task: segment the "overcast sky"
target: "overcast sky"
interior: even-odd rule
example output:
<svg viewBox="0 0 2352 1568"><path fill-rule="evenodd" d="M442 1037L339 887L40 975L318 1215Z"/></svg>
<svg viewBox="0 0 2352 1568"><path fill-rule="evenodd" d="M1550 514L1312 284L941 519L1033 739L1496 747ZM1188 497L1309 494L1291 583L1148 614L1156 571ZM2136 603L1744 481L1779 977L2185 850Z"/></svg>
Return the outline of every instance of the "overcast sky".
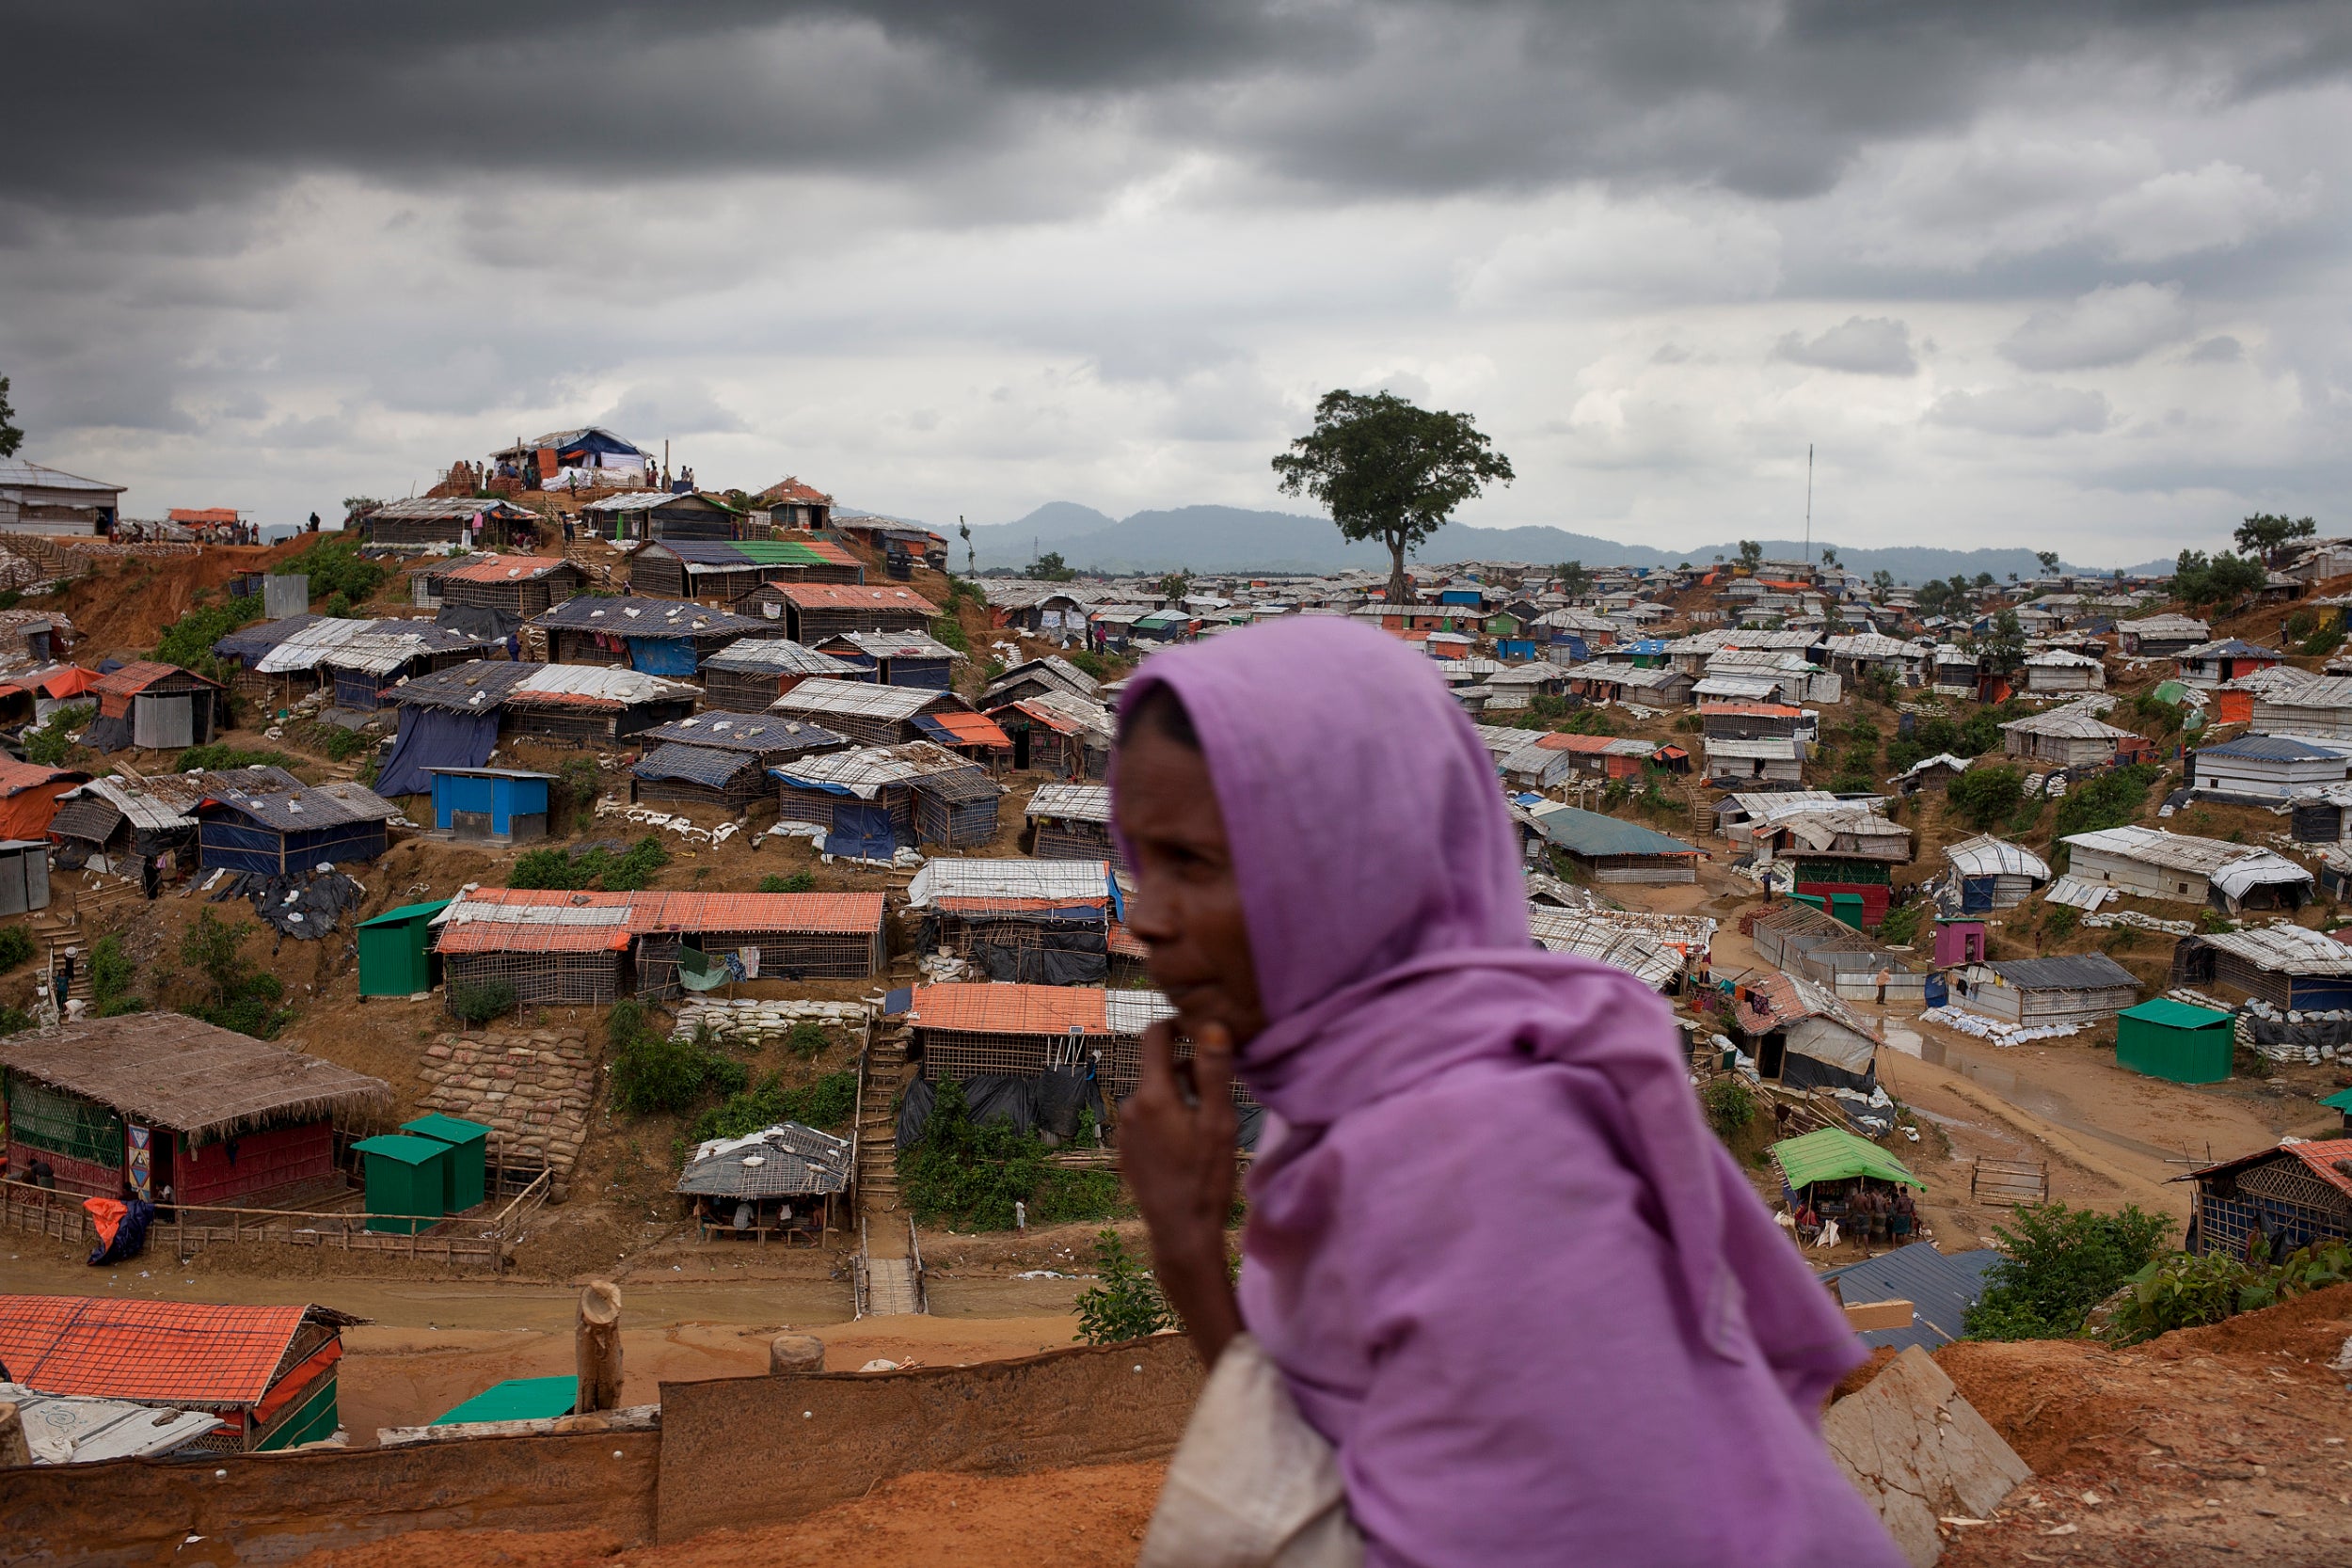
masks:
<svg viewBox="0 0 2352 1568"><path fill-rule="evenodd" d="M2218 544L2248 510L2286 510L2350 533L2352 6L2057 0L1342 4L1305 0L770 3L106 4L7 6L12 70L0 127L0 356L34 460L129 484L128 513L230 504L281 523L355 494L401 495L514 437L593 420L692 465L703 483L757 488L793 471L854 504L937 523L1006 521L1053 499L1125 512L1196 502L1282 507L1266 463L1330 387L1385 388L1477 417L1520 474L1462 520L1558 526L1668 546L1801 528L1806 442L1820 445L1815 534L1851 544L2028 545L2106 564Z"/></svg>

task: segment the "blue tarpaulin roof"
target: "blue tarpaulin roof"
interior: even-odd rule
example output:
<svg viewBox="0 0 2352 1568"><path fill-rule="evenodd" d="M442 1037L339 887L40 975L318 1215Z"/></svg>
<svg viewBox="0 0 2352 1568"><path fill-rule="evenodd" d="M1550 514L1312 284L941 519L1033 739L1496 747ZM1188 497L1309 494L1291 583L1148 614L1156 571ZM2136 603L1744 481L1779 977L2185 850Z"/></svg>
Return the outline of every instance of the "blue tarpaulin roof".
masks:
<svg viewBox="0 0 2352 1568"><path fill-rule="evenodd" d="M1642 855L1697 855L1700 851L1690 843L1624 820L1572 807L1561 807L1542 813L1538 820L1547 838L1574 853L1590 856Z"/></svg>
<svg viewBox="0 0 2352 1568"><path fill-rule="evenodd" d="M1914 1303L1914 1323L1907 1328L1866 1331L1859 1336L1867 1345L1904 1349L1914 1345L1931 1351L1962 1336L1963 1312L1982 1294L1984 1275L2003 1255L1987 1247L1946 1256L1930 1242L1917 1242L1872 1259L1825 1271L1818 1276L1825 1283L1834 1284L1842 1302L1847 1304L1904 1299Z"/></svg>
<svg viewBox="0 0 2352 1568"><path fill-rule="evenodd" d="M485 712L464 712L437 706L407 706L401 709L400 727L392 751L379 770L375 787L377 794L388 796L429 793L432 787L430 768L478 768L486 763L498 741L499 709L493 701Z"/></svg>

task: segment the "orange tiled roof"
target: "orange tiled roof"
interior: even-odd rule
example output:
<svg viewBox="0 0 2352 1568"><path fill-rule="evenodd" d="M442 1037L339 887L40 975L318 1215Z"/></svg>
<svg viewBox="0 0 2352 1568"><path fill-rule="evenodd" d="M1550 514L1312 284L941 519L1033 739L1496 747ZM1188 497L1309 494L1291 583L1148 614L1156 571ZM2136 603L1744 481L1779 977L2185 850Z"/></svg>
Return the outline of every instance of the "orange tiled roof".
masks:
<svg viewBox="0 0 2352 1568"><path fill-rule="evenodd" d="M100 676L88 689L103 693L136 693L158 680L174 674L195 674L176 665L150 660L140 660L129 663ZM194 677L216 688L219 684L200 675Z"/></svg>
<svg viewBox="0 0 2352 1568"><path fill-rule="evenodd" d="M214 1406L247 1406L261 1403L310 1308L300 1306L256 1307L82 1296L0 1295L0 1356L16 1381L46 1393L130 1400L152 1400Z"/></svg>
<svg viewBox="0 0 2352 1568"><path fill-rule="evenodd" d="M953 736L955 745L981 745L1008 750L1013 745L1010 738L990 717L979 713L948 710L926 716Z"/></svg>
<svg viewBox="0 0 2352 1568"><path fill-rule="evenodd" d="M660 930L761 931L775 930L865 934L877 930L882 923L886 896L880 893L824 893L771 894L680 891L622 895L630 901L629 929L635 932Z"/></svg>
<svg viewBox="0 0 2352 1568"><path fill-rule="evenodd" d="M170 508L167 513L167 520L174 523L194 524L235 524L241 515L234 508Z"/></svg>
<svg viewBox="0 0 2352 1568"><path fill-rule="evenodd" d="M1092 1034L1107 1033L1103 991L1097 989L1000 983L953 983L914 988L911 1020L917 1028L993 1033L1063 1035L1074 1029Z"/></svg>
<svg viewBox="0 0 2352 1568"><path fill-rule="evenodd" d="M911 590L884 585L804 583L787 583L779 588L784 597L802 608L850 607L857 608L885 608L917 610L930 617L941 613L935 606Z"/></svg>
<svg viewBox="0 0 2352 1568"><path fill-rule="evenodd" d="M564 558L516 554L506 555L490 554L470 559L447 572L445 579L487 582L535 578L568 563Z"/></svg>
<svg viewBox="0 0 2352 1568"><path fill-rule="evenodd" d="M787 477L759 493L755 499L757 502L772 504L780 502L806 502L830 503L833 498L794 476Z"/></svg>
<svg viewBox="0 0 2352 1568"><path fill-rule="evenodd" d="M1579 753L1599 753L1607 752L1618 737L1612 736L1568 733L1554 733L1539 736L1536 743L1539 748Z"/></svg>
<svg viewBox="0 0 2352 1568"><path fill-rule="evenodd" d="M0 797L13 796L25 790L56 781L78 781L86 779L87 775L22 761L0 753Z"/></svg>

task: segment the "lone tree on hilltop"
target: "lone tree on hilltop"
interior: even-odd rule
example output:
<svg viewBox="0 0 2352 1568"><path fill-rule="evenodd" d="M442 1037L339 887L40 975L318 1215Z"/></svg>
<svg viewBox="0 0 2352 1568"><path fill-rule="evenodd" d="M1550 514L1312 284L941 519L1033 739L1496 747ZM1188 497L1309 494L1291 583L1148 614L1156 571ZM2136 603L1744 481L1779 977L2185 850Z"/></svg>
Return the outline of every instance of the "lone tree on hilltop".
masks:
<svg viewBox="0 0 2352 1568"><path fill-rule="evenodd" d="M1405 556L1439 529L1457 507L1480 495L1490 483L1509 483L1515 476L1511 464L1466 415L1423 409L1391 393L1359 394L1337 388L1317 403L1314 430L1270 461L1285 495L1306 494L1327 508L1345 539L1381 542L1391 550L1392 566L1388 593L1391 603L1409 604L1412 591Z"/></svg>
<svg viewBox="0 0 2352 1568"><path fill-rule="evenodd" d="M13 424L13 409L9 401L10 381L8 377L0 376L0 459L13 456L21 448L24 434L22 428Z"/></svg>
<svg viewBox="0 0 2352 1568"><path fill-rule="evenodd" d="M2044 576L2055 575L2060 562L2060 557L2057 551L2036 551L2036 559Z"/></svg>
<svg viewBox="0 0 2352 1568"><path fill-rule="evenodd" d="M1740 540L1738 544L1739 565L1752 575L1759 568L1763 556L1763 547L1757 541Z"/></svg>
<svg viewBox="0 0 2352 1568"><path fill-rule="evenodd" d="M2313 537L2317 529L2313 517L2292 520L2282 515L2257 514L2247 517L2234 532L2233 541L2249 555L2258 554L2265 565L2275 565L2293 541ZM5 404L0 404L0 420L6 417ZM6 383L0 380L0 393L5 393ZM0 435L0 443L5 443L5 435Z"/></svg>

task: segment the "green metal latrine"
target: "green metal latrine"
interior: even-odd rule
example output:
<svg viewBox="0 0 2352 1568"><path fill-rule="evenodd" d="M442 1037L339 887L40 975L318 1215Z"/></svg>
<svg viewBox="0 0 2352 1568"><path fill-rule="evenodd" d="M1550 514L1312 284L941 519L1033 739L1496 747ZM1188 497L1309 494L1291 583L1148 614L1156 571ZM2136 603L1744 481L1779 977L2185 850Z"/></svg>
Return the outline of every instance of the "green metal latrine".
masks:
<svg viewBox="0 0 2352 1568"><path fill-rule="evenodd" d="M574 1413L578 1396L578 1379L574 1375L505 1380L461 1402L435 1419L432 1426L554 1418Z"/></svg>
<svg viewBox="0 0 2352 1568"><path fill-rule="evenodd" d="M2223 1082L2231 1078L2234 1050L2234 1022L2230 1013L2196 1006L2166 998L2156 998L2118 1014L2117 1065L2170 1082L2194 1085Z"/></svg>
<svg viewBox="0 0 2352 1568"><path fill-rule="evenodd" d="M446 1146L442 1211L449 1214L460 1214L483 1203L485 1196L486 1143L490 1129L485 1125L437 1114L430 1114L402 1124L400 1132Z"/></svg>
<svg viewBox="0 0 2352 1568"><path fill-rule="evenodd" d="M356 927L358 956L359 993L363 996L409 996L432 990L435 965L430 920L448 907L449 900L396 907Z"/></svg>
<svg viewBox="0 0 2352 1568"><path fill-rule="evenodd" d="M273 1429L256 1445L255 1451L274 1451L292 1448L330 1436L340 1424L337 1378L331 1373L295 1412Z"/></svg>
<svg viewBox="0 0 2352 1568"><path fill-rule="evenodd" d="M373 1136L351 1146L364 1160L368 1231L409 1235L431 1228L446 1212L443 1198L449 1180L444 1169L453 1147L433 1139L401 1134Z"/></svg>

